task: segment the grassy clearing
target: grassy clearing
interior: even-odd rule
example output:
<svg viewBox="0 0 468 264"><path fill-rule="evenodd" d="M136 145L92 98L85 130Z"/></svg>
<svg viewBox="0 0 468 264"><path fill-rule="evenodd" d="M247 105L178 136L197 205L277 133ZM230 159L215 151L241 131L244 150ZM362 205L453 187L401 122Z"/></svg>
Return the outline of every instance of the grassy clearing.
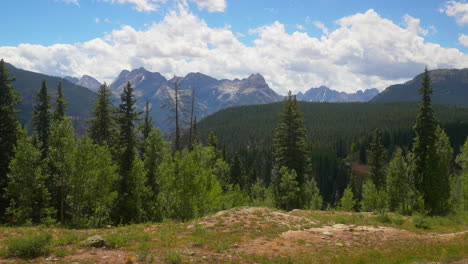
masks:
<svg viewBox="0 0 468 264"><path fill-rule="evenodd" d="M370 213L351 213L331 211L312 211L298 210L288 213L269 209L239 208L185 223L170 221L154 224L144 224L96 229L72 229L49 227L0 227L0 263L24 263L34 257L33 263L47 263L46 258L52 258L58 263L101 263L245 263L348 263L352 264L379 263L404 263L459 260L468 258L468 233L453 235L440 235L438 234L468 231L466 215L419 218L390 214L384 220ZM289 237L283 236L284 232L306 232L311 228L331 226L339 223L355 226L390 226L406 232L404 237L392 236L377 241L366 233L359 234L355 232L341 233L337 231L330 237L325 237L320 233L305 233L307 236ZM107 248L102 249L90 248L83 245L83 241L94 235L100 235L105 239ZM419 220L429 228L415 227Z"/></svg>

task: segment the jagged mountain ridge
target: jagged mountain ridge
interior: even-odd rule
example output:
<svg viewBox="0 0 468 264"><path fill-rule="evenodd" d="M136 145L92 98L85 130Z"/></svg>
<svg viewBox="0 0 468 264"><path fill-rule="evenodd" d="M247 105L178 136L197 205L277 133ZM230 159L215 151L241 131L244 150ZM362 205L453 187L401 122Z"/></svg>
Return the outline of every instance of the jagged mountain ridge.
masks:
<svg viewBox="0 0 468 264"><path fill-rule="evenodd" d="M432 100L438 104L447 104L468 106L468 68L463 69L438 69L429 71L432 83L433 93ZM421 82L423 74L422 73L406 83L393 85L388 87L382 92L371 100L373 102L387 102L410 101L418 101L422 98L418 91L421 86Z"/></svg>
<svg viewBox="0 0 468 264"><path fill-rule="evenodd" d="M375 96L380 92L376 88L371 89L367 89L363 91L360 90L355 93L351 93L341 92L331 89L325 86L321 86L317 88L312 88L308 90L304 93L299 92L297 95L297 99L301 101L314 102L366 102L371 100Z"/></svg>
<svg viewBox="0 0 468 264"><path fill-rule="evenodd" d="M75 84L80 86L85 87L95 92L98 90L101 85L101 83L94 78L88 75L83 75Z"/></svg>
<svg viewBox="0 0 468 264"><path fill-rule="evenodd" d="M174 77L168 80L158 72L150 72L142 67L131 71L124 70L120 73L116 80L109 86L112 92L116 95L120 94L124 86L129 82L133 85L139 108L142 108L147 99L152 107L152 115L158 125L165 130L169 129L166 120L169 116L169 110L161 107L172 101L173 99L175 81L177 80L179 89L189 97L192 91L195 91L196 105L196 115L198 120L221 109L234 106L253 104L261 104L275 102L281 100L282 96L279 95L269 87L262 75L258 74L253 74L247 78L241 80L237 79L233 80L219 80L201 73L190 73L183 77Z"/></svg>

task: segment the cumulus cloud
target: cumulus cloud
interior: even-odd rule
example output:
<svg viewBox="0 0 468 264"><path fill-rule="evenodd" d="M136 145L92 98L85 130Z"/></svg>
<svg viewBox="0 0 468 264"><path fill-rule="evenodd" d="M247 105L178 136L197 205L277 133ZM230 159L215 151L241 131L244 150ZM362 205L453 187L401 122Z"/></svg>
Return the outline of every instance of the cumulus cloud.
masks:
<svg viewBox="0 0 468 264"><path fill-rule="evenodd" d="M149 12L156 11L158 8L160 3L166 3L170 0L99 0L97 1L105 2L123 4L130 4L134 5L134 9L140 12ZM210 12L222 12L226 9L227 3L226 5L226 0L175 0L173 1L187 5L187 1L195 3L200 10L206 9ZM57 1L75 4L79 6L79 0L54 0Z"/></svg>
<svg viewBox="0 0 468 264"><path fill-rule="evenodd" d="M468 35L462 34L460 34L458 40L460 44L466 47L468 47Z"/></svg>
<svg viewBox="0 0 468 264"><path fill-rule="evenodd" d="M258 72L264 75L270 86L278 92L284 94L289 90L296 92L323 85L339 90L350 92L373 87L382 89L391 84L407 80L422 72L426 64L430 69L441 68L457 68L468 67L468 55L456 49L444 48L437 44L424 42L424 37L414 28L400 25L382 17L373 10L348 16L336 21L338 28L319 38L310 36L305 32L287 33L284 23L276 22L251 30L254 39L253 44L248 46L239 41L239 35L232 31L229 26L217 28L212 27L182 6L177 10L170 11L161 21L152 24L143 30L137 30L130 26L124 26L109 33L102 37L81 43L69 44L57 44L50 46L23 44L13 47L0 47L0 57L20 68L61 76L69 75L74 76L91 75L102 81L110 82L124 69L133 69L143 66L149 70L160 72L170 78L174 74L181 76L191 72L202 72L216 78L240 78Z"/></svg>
<svg viewBox="0 0 468 264"><path fill-rule="evenodd" d="M447 16L454 17L457 23L461 25L463 25L468 24L468 3L464 1L461 2L457 1L450 1L446 2L444 7L439 10L441 12L446 14Z"/></svg>

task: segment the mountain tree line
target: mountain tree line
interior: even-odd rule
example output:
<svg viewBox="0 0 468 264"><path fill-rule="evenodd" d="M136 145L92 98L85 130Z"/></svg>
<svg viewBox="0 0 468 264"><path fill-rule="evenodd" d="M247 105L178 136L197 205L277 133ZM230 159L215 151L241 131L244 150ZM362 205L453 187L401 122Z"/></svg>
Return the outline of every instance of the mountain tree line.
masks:
<svg viewBox="0 0 468 264"><path fill-rule="evenodd" d="M270 206L288 210L297 208L325 209L322 187L333 181L332 189L336 196L333 206L343 210L377 211L383 213L389 210L409 214L416 212L434 214L467 210L466 191L468 183L468 139L456 159L462 171L456 175L452 169L453 151L448 137L435 120L430 99L431 92L429 76L422 82L421 92L423 97L414 129L414 142L412 150L396 148L390 161L385 146L385 134L376 129L366 154L370 169L370 177L349 169L336 170L336 159L347 154L339 152L343 144L338 144L328 160L313 155L318 150L309 145L303 117L296 99L291 93L285 98L271 148L266 146L259 152L248 148L231 155L213 132L209 134L206 147L199 143L193 104L196 91L192 91L189 125L182 129L182 105L178 98L177 82L175 86L176 99L172 103L177 117L175 142L167 142L149 115L150 107L147 102L143 113L138 111L132 85L128 82L121 93L120 104L116 108L109 89L105 83L99 88L88 130L88 136L76 137L71 120L67 115L67 103L60 83L57 88L55 108L51 106L47 84L43 82L38 92L34 109L33 135L29 137L16 118L16 107L19 102L3 60L0 64L0 114L2 122L0 129L1 160L0 183L1 215L2 221L14 224L60 223L64 224L98 226L105 224L121 224L162 220L168 218L186 220L220 210L242 205ZM316 170L332 172L329 180L317 177ZM320 164L330 164L319 168L314 166L316 159L322 159ZM360 146L355 145L352 152L359 153Z"/></svg>

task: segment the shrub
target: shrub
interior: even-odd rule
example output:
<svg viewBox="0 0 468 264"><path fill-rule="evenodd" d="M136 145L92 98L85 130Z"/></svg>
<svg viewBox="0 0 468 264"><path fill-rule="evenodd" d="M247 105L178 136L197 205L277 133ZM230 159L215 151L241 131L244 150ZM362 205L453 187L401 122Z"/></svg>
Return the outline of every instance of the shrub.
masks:
<svg viewBox="0 0 468 264"><path fill-rule="evenodd" d="M7 252L8 257L33 258L41 256L45 256L49 254L50 250L50 245L52 237L50 233L40 232L31 232L24 235L17 237L11 237L6 240Z"/></svg>
<svg viewBox="0 0 468 264"><path fill-rule="evenodd" d="M166 252L165 261L166 263L173 264L178 264L182 262L181 254L176 251L171 251L167 253Z"/></svg>
<svg viewBox="0 0 468 264"><path fill-rule="evenodd" d="M426 217L420 214L418 214L413 217L412 222L415 227L423 229L428 229L430 227L429 224L429 223Z"/></svg>

